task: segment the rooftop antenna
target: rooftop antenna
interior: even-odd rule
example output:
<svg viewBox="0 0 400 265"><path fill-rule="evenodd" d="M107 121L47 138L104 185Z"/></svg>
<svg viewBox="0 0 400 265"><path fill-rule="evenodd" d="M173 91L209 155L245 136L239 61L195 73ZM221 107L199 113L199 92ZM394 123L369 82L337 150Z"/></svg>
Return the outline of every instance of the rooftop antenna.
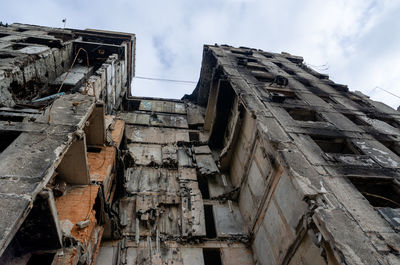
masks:
<svg viewBox="0 0 400 265"><path fill-rule="evenodd" d="M63 19L62 20L62 21L64 25L64 30L66 25L66 20L68 19L65 18Z"/></svg>

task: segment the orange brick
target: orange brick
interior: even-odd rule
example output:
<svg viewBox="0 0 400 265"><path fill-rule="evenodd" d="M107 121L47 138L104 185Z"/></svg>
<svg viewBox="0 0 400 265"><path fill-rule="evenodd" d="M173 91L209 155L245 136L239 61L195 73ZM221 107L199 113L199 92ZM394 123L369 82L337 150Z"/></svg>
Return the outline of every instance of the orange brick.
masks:
<svg viewBox="0 0 400 265"><path fill-rule="evenodd" d="M98 192L99 186L95 185L90 185L83 187L73 187L69 190L63 196L56 198L55 202L59 218L59 220L69 220L74 225L71 231L71 235L78 240L85 244L87 243L97 223L95 216L95 212L93 208ZM90 223L88 227L81 229L75 225L81 221L88 220L86 219L90 219Z"/></svg>
<svg viewBox="0 0 400 265"><path fill-rule="evenodd" d="M114 128L111 132L111 137L113 141L116 145L118 147L120 146L124 132L125 122L122 120L115 120L114 127Z"/></svg>
<svg viewBox="0 0 400 265"><path fill-rule="evenodd" d="M103 147L100 153L94 153L88 152L88 160L90 171L90 176L92 181L97 181L104 182L105 178L109 177L114 167L115 163L116 152L114 147Z"/></svg>

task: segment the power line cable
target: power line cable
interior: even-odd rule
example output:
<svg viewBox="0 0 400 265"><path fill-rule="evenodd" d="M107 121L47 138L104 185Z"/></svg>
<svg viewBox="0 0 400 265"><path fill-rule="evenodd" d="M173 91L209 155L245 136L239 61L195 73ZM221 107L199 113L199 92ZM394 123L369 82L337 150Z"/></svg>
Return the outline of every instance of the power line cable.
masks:
<svg viewBox="0 0 400 265"><path fill-rule="evenodd" d="M153 81L157 81L172 82L178 83L191 84L197 84L197 82L193 81L183 80L167 79L151 77L136 76L133 78L140 79L149 80Z"/></svg>
<svg viewBox="0 0 400 265"><path fill-rule="evenodd" d="M377 88L382 90L398 98L400 98L400 96L397 95L389 91L378 86L374 87L374 88L371 92L375 89Z"/></svg>

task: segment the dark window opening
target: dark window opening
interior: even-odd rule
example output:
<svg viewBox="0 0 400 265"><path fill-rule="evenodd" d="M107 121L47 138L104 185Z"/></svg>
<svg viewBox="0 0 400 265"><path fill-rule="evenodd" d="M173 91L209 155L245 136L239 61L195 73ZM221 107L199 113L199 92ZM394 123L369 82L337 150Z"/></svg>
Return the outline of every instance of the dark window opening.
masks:
<svg viewBox="0 0 400 265"><path fill-rule="evenodd" d="M258 80L256 81L263 82L267 82L269 83L274 82L275 78L275 75L272 74L267 72L253 71L252 72L253 76Z"/></svg>
<svg viewBox="0 0 400 265"><path fill-rule="evenodd" d="M55 253L43 253L39 254L32 254L32 255L27 264L28 265L51 265L55 256Z"/></svg>
<svg viewBox="0 0 400 265"><path fill-rule="evenodd" d="M316 111L305 109L289 109L287 108L285 109L294 120L305 121L324 121L324 120Z"/></svg>
<svg viewBox="0 0 400 265"><path fill-rule="evenodd" d="M74 35L72 34L60 32L49 32L48 35L53 36L58 39L60 39L65 42L70 40L74 39Z"/></svg>
<svg viewBox="0 0 400 265"><path fill-rule="evenodd" d="M265 58L273 58L272 55L266 54L264 54L266 53L262 54Z"/></svg>
<svg viewBox="0 0 400 265"><path fill-rule="evenodd" d="M22 122L24 118L23 116L15 116L1 115L0 113L0 121L18 122Z"/></svg>
<svg viewBox="0 0 400 265"><path fill-rule="evenodd" d="M242 50L231 50L232 53L236 54L251 55L253 54L253 51L249 50L244 50L244 49Z"/></svg>
<svg viewBox="0 0 400 265"><path fill-rule="evenodd" d="M349 90L347 85L339 84L335 83L330 86L332 87L336 90L340 91L341 92L348 92Z"/></svg>
<svg viewBox="0 0 400 265"><path fill-rule="evenodd" d="M216 149L222 149L224 142L224 134L226 127L227 127L231 112L230 110L232 109L234 100L236 96L234 91L229 82L220 79L219 84L219 91L217 97L216 110L216 114L211 134L209 140L209 147Z"/></svg>
<svg viewBox="0 0 400 265"><path fill-rule="evenodd" d="M348 139L344 138L340 138L336 137L336 138L320 136L311 136L315 143L320 147L323 152L327 153L331 153L352 154L359 154L358 150L352 145Z"/></svg>
<svg viewBox="0 0 400 265"><path fill-rule="evenodd" d="M94 146L87 146L87 152L94 153L100 153L102 150L102 148Z"/></svg>
<svg viewBox="0 0 400 265"><path fill-rule="evenodd" d="M362 99L355 97L350 97L351 100L356 103L360 106L364 108L370 108L371 106L367 103L362 100Z"/></svg>
<svg viewBox="0 0 400 265"><path fill-rule="evenodd" d="M26 45L18 44L14 44L11 46L12 50L18 50L22 49L26 47Z"/></svg>
<svg viewBox="0 0 400 265"><path fill-rule="evenodd" d="M254 63L249 63L251 64L247 64L247 69L249 69L251 71L257 71L268 72L268 70L263 65Z"/></svg>
<svg viewBox="0 0 400 265"><path fill-rule="evenodd" d="M395 208L400 208L400 190L399 186L392 182L392 180L382 179L371 179L349 178L351 182L357 189L369 202L373 207L387 207L397 209Z"/></svg>
<svg viewBox="0 0 400 265"><path fill-rule="evenodd" d="M254 77L258 80L256 81L263 82L273 82L274 80L274 78L263 76L258 76L260 75Z"/></svg>
<svg viewBox="0 0 400 265"><path fill-rule="evenodd" d="M327 95L318 95L322 100L326 102L326 103L337 104L337 102L329 96Z"/></svg>
<svg viewBox="0 0 400 265"><path fill-rule="evenodd" d="M358 125L365 126L365 125L369 125L368 123L364 121L356 115L352 114L341 113L343 114L343 115L354 123Z"/></svg>
<svg viewBox="0 0 400 265"><path fill-rule="evenodd" d="M206 237L209 238L216 238L217 236L216 231L212 205L204 205L205 224L206 228Z"/></svg>
<svg viewBox="0 0 400 265"><path fill-rule="evenodd" d="M283 63L277 62L272 62L276 65L282 70L287 73L291 75L296 75L296 73L292 70L282 64Z"/></svg>
<svg viewBox="0 0 400 265"><path fill-rule="evenodd" d="M0 153L4 151L21 133L22 132L4 131L0 131Z"/></svg>
<svg viewBox="0 0 400 265"><path fill-rule="evenodd" d="M6 34L0 33L0 38L2 38L10 35L8 34Z"/></svg>
<svg viewBox="0 0 400 265"><path fill-rule="evenodd" d="M30 29L18 28L14 31L20 32L24 32L29 30Z"/></svg>
<svg viewBox="0 0 400 265"><path fill-rule="evenodd" d="M0 54L0 59L16 58L15 57L15 56L8 54Z"/></svg>
<svg viewBox="0 0 400 265"><path fill-rule="evenodd" d="M189 140L191 141L198 142L200 138L199 137L199 132L189 132Z"/></svg>
<svg viewBox="0 0 400 265"><path fill-rule="evenodd" d="M208 180L206 177L200 176L198 178L198 185L203 199L209 199L210 197L209 193Z"/></svg>
<svg viewBox="0 0 400 265"><path fill-rule="evenodd" d="M43 45L47 46L51 48L61 48L62 46L60 40L56 39L55 40L49 39L32 37L28 37L28 38L22 41L25 43L36 44Z"/></svg>
<svg viewBox="0 0 400 265"><path fill-rule="evenodd" d="M298 100L299 99L295 93L294 92L287 89L278 89L270 88L266 88L266 89L270 94L274 93L276 94L280 94L287 98Z"/></svg>
<svg viewBox="0 0 400 265"><path fill-rule="evenodd" d="M204 265L222 265L220 250L217 248L203 248L203 253Z"/></svg>

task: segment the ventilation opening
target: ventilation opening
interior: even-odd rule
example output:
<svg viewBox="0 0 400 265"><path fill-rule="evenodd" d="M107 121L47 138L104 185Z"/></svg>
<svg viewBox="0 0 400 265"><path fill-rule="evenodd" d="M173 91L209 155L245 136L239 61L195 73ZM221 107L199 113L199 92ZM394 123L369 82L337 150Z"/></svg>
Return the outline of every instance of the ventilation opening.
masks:
<svg viewBox="0 0 400 265"><path fill-rule="evenodd" d="M351 144L349 140L345 138L334 138L319 136L311 136L311 137L314 141L321 149L323 151L326 153L330 153L351 154L358 154L358 152L355 147Z"/></svg>
<svg viewBox="0 0 400 265"><path fill-rule="evenodd" d="M358 125L365 126L365 125L369 125L368 123L364 121L356 115L352 114L348 114L342 113L342 114L354 123Z"/></svg>
<svg viewBox="0 0 400 265"><path fill-rule="evenodd" d="M204 205L205 224L206 228L206 237L209 238L216 238L217 234L216 233L215 223L213 214L213 210L212 205Z"/></svg>
<svg viewBox="0 0 400 265"><path fill-rule="evenodd" d="M203 253L204 265L222 265L220 250L217 248L203 248Z"/></svg>
<svg viewBox="0 0 400 265"><path fill-rule="evenodd" d="M32 254L32 255L27 264L28 265L51 265L53 261L55 254L56 253L42 253L40 254Z"/></svg>
<svg viewBox="0 0 400 265"><path fill-rule="evenodd" d="M199 132L189 132L189 137L190 141L193 141L198 142L199 140Z"/></svg>
<svg viewBox="0 0 400 265"><path fill-rule="evenodd" d="M348 178L352 183L369 202L373 207L387 207L395 209L400 208L400 189L398 185L394 184L391 180L379 179L372 180L370 179L367 180L358 178Z"/></svg>
<svg viewBox="0 0 400 265"><path fill-rule="evenodd" d="M210 199L208 183L208 179L207 178L203 176L199 176L198 179L198 185L203 199Z"/></svg>
<svg viewBox="0 0 400 265"><path fill-rule="evenodd" d="M2 131L0 131L0 132L0 153L4 151L21 133L21 132Z"/></svg>
<svg viewBox="0 0 400 265"><path fill-rule="evenodd" d="M10 116L6 115L4 116L0 114L0 121L5 121L18 122L22 122L24 118L23 116Z"/></svg>
<svg viewBox="0 0 400 265"><path fill-rule="evenodd" d="M304 109L291 109L285 108L285 109L288 113L294 120L305 121L324 121L320 115L316 112L312 110Z"/></svg>

